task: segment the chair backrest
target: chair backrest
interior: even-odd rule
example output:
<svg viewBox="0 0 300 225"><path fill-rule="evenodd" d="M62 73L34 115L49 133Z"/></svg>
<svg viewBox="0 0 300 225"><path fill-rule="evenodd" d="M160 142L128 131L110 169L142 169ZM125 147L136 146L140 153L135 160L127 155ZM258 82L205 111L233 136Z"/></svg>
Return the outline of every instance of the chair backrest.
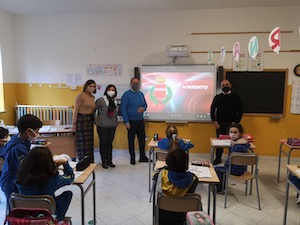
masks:
<svg viewBox="0 0 300 225"><path fill-rule="evenodd" d="M168 153L168 150L157 150L156 153L156 160L165 161L166 161L166 157Z"/></svg>
<svg viewBox="0 0 300 225"><path fill-rule="evenodd" d="M12 193L10 199L10 205L11 209L19 207L26 208L45 208L49 210L52 214L55 214L56 206L55 201L53 197L49 195L25 195L14 193Z"/></svg>
<svg viewBox="0 0 300 225"><path fill-rule="evenodd" d="M230 159L229 163L231 164L243 166L249 166L247 165L253 166L258 164L258 155L253 153L235 153L235 152L230 154Z"/></svg>
<svg viewBox="0 0 300 225"><path fill-rule="evenodd" d="M201 196L199 194L195 193L189 193L187 194L183 197L168 197L161 193L158 193L157 199L157 203L158 209L175 212L181 212L196 211L201 210L202 206L201 200Z"/></svg>

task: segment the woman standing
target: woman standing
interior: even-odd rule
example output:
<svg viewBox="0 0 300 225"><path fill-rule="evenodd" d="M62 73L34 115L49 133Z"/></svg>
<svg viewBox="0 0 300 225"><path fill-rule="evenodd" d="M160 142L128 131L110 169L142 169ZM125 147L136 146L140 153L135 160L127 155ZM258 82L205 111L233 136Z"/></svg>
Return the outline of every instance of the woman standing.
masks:
<svg viewBox="0 0 300 225"><path fill-rule="evenodd" d="M96 93L96 84L94 80L89 80L84 84L83 91L76 98L74 113L73 119L72 128L75 132L76 147L78 159L81 160L86 156L89 157L91 163L95 162L94 161L94 130L93 125L94 127L94 122L93 113L95 108L95 104L94 99L96 98L92 95Z"/></svg>
<svg viewBox="0 0 300 225"><path fill-rule="evenodd" d="M117 113L117 101L116 103L117 90L114 85L111 84L107 86L103 97L101 97L96 100L95 117L95 122L97 127L97 131L100 141L100 154L102 162L102 167L106 169L110 166L111 167L116 167L112 162L112 143L114 139L115 131L118 124Z"/></svg>

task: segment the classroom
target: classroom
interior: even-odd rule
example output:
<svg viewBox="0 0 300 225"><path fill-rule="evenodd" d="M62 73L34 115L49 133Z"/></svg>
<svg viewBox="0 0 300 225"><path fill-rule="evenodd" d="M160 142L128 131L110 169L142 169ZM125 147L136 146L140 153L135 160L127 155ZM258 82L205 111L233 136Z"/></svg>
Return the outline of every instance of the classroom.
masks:
<svg viewBox="0 0 300 225"><path fill-rule="evenodd" d="M240 43L242 52L248 52L248 43L252 36L257 36L259 43L259 51L263 52L263 69L279 70L287 69L288 75L283 117L275 117L256 115L244 115L241 121L246 133L253 134L256 146L255 153L267 158L276 159L273 165L277 167L279 140L299 136L300 115L291 112L292 94L292 84L299 82L299 76L294 75L294 69L300 62L300 52L299 15L300 1L266 1L256 5L239 4L227 6L221 1L215 1L220 7L202 7L189 0L184 3L165 1L166 5L156 2L161 9L147 7L147 2L143 1L144 5L138 1L130 0L129 3L136 3L135 7L125 6L105 11L92 10L88 11L69 11L60 10L54 5L49 5L47 10L38 12L30 11L29 4L39 4L32 1L21 3L14 1L16 5L10 9L6 1L0 2L0 49L3 84L0 90L3 94L5 111L0 113L0 119L6 124L16 124L15 105L23 105L74 106L76 96L82 91L82 86L87 79L94 79L101 90L111 83L121 90L129 89L130 79L135 75L135 68L145 65L172 65L172 58L167 56L167 45L184 44L191 46L191 56L176 58L175 64L208 64L207 52L213 51L211 63L229 70L233 67L232 47L236 42ZM196 154L210 154L210 138L215 137L215 129L211 122L176 123L182 137L188 137L196 146L189 152ZM117 75L89 74L87 68L92 65L118 65L122 71ZM145 123L148 141L157 133L163 137L167 125L164 121L149 121ZM281 32L281 48L278 54L270 50L267 33L280 26ZM123 135L127 133L125 125L121 122L117 128L113 148L127 152L128 147ZM223 63L220 56L220 51L224 46L227 52ZM278 212L277 223L281 225L283 210ZM97 132L95 132L95 148L99 147ZM298 224L300 218L296 218L289 224ZM252 82L251 87L255 90L256 84ZM266 85L266 92L273 87ZM300 157L296 151L292 157ZM208 33L205 35L195 35L195 33ZM284 190L285 182L280 183ZM224 225L219 219L217 224ZM115 5L122 4L113 1ZM222 208L222 202L217 209ZM23 6L27 11L21 9Z"/></svg>

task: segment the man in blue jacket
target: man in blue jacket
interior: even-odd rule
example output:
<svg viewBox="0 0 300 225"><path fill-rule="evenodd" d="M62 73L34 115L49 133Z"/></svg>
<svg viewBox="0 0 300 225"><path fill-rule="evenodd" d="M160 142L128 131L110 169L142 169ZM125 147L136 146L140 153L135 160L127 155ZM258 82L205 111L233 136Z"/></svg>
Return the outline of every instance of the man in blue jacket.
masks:
<svg viewBox="0 0 300 225"><path fill-rule="evenodd" d="M20 118L17 124L18 130L19 130L19 134L12 137L10 141L6 145L4 149L5 153L5 160L3 168L0 182L2 190L5 194L8 202L12 192L19 193L15 183L17 172L23 159L27 155L30 150L31 140L35 139L38 135L38 131L42 126L42 122L35 116L30 114L26 114Z"/></svg>
<svg viewBox="0 0 300 225"><path fill-rule="evenodd" d="M148 162L148 158L145 155L145 126L143 116L143 112L147 109L147 105L143 92L139 91L140 85L140 80L136 77L132 78L130 84L132 88L124 93L121 99L121 111L124 122L128 131L128 142L130 157L131 157L130 162L133 165L135 165L135 150L134 145L135 135L137 135L140 151L140 157L139 162Z"/></svg>

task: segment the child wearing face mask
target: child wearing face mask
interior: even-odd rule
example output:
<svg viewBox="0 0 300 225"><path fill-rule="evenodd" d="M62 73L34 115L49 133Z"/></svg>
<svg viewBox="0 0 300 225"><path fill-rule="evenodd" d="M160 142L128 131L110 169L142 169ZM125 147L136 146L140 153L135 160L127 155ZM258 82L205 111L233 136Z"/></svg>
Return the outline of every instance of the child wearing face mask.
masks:
<svg viewBox="0 0 300 225"><path fill-rule="evenodd" d="M4 149L4 147L6 144L10 139L9 132L6 128L0 127L0 158L3 158L4 160L5 156L5 152L6 153ZM0 173L0 178L1 176L1 171Z"/></svg>
<svg viewBox="0 0 300 225"><path fill-rule="evenodd" d="M112 161L112 147L113 149L112 142L113 142L116 128L118 126L117 111L117 100L116 102L117 90L114 84L109 84L106 88L103 96L97 99L95 103L96 107L95 108L95 123L97 127L97 132L99 137L100 143L99 145L100 149L100 154L102 162L102 166L104 169L108 169L108 167L115 167Z"/></svg>
<svg viewBox="0 0 300 225"><path fill-rule="evenodd" d="M180 148L181 149L187 152L189 151L189 149L194 147L194 144L190 142L186 142L178 137L178 129L173 125L168 125L166 129L166 135L167 137L162 139L158 141L158 147L162 150L172 150Z"/></svg>
<svg viewBox="0 0 300 225"><path fill-rule="evenodd" d="M19 193L15 183L17 172L24 158L30 150L31 140L35 138L38 134L39 129L42 127L42 123L40 119L35 116L30 114L27 114L23 116L18 120L17 126L19 133L18 135L14 135L11 139L5 146L4 151L5 149L5 160L4 165L2 170L2 174L0 182L3 193L4 192L8 202L12 192Z"/></svg>
<svg viewBox="0 0 300 225"><path fill-rule="evenodd" d="M250 146L250 145L247 140L242 137L244 133L243 127L239 124L237 123L236 123L229 125L228 132L231 139L231 145L229 149L229 155L234 152L238 152L245 153L249 150ZM220 180L220 184L217 185L217 192L219 193L223 193L225 187L223 187L223 177L224 173L226 173L229 167L229 156L224 165L225 166L215 166L215 169ZM239 176L243 175L246 171L248 166L244 166L232 165L231 170L231 174L238 176Z"/></svg>

